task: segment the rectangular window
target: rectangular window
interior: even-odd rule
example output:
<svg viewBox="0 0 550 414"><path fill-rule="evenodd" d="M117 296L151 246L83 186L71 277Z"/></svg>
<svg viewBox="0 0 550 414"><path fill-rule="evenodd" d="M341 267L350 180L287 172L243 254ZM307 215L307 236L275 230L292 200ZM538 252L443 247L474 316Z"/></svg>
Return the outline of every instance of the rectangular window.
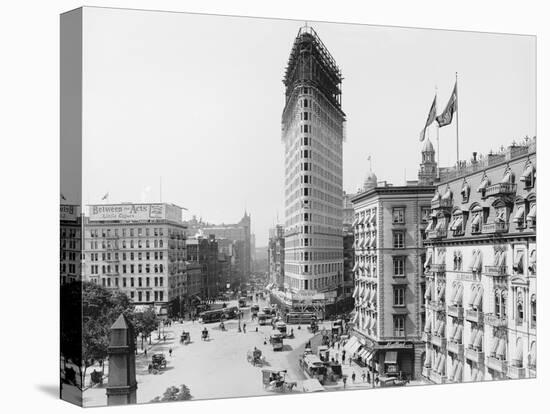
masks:
<svg viewBox="0 0 550 414"><path fill-rule="evenodd" d="M403 287L394 287L394 301L393 305L396 306L405 306L405 288Z"/></svg>
<svg viewBox="0 0 550 414"><path fill-rule="evenodd" d="M405 335L405 316L403 315L394 315L393 319L394 331L394 336L397 337L404 337Z"/></svg>
<svg viewBox="0 0 550 414"><path fill-rule="evenodd" d="M394 232L393 235L393 248L403 248L405 247L404 240L404 232Z"/></svg>
<svg viewBox="0 0 550 414"><path fill-rule="evenodd" d="M403 207L394 207L393 210L392 216L392 220L394 224L404 224L405 222L405 208Z"/></svg>
<svg viewBox="0 0 550 414"><path fill-rule="evenodd" d="M403 257L394 257L393 260L394 276L405 276L405 258Z"/></svg>

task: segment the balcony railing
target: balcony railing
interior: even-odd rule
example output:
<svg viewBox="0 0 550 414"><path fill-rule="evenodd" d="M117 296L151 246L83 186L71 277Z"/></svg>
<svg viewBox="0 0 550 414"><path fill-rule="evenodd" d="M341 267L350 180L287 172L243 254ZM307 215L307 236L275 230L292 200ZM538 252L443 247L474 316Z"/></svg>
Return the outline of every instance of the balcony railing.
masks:
<svg viewBox="0 0 550 414"><path fill-rule="evenodd" d="M494 222L496 223L486 224L482 226L482 232L483 234L487 234L504 233L508 231L508 223L502 222Z"/></svg>
<svg viewBox="0 0 550 414"><path fill-rule="evenodd" d="M485 324L498 328L507 328L508 324L507 318L505 316L503 317L498 315L490 314L485 314L484 319Z"/></svg>
<svg viewBox="0 0 550 414"><path fill-rule="evenodd" d="M109 271L105 273L107 276L119 276L119 272L117 271Z"/></svg>
<svg viewBox="0 0 550 414"><path fill-rule="evenodd" d="M516 191L516 184L508 183L497 183L486 188L485 194L487 197L505 195L511 195L515 193Z"/></svg>
<svg viewBox="0 0 550 414"><path fill-rule="evenodd" d="M452 208L453 204L453 203L452 199L448 199L447 197L446 199L440 198L442 199L435 200L431 202L431 205L432 209L451 208Z"/></svg>
<svg viewBox="0 0 550 414"><path fill-rule="evenodd" d="M506 266L500 265L502 266L485 266L485 274L488 276L492 276L497 277L506 276L507 274L507 270Z"/></svg>
<svg viewBox="0 0 550 414"><path fill-rule="evenodd" d="M520 379L525 378L526 374L526 368L524 367L520 367L513 364L508 367L508 376L513 379Z"/></svg>
<svg viewBox="0 0 550 414"><path fill-rule="evenodd" d="M437 384L444 384L446 381L446 376L438 373L434 370L431 370L430 376L430 380Z"/></svg>
<svg viewBox="0 0 550 414"><path fill-rule="evenodd" d="M449 305L447 309L447 315L453 317L460 319L463 319L464 315L464 309L462 306L458 305Z"/></svg>
<svg viewBox="0 0 550 414"><path fill-rule="evenodd" d="M433 335L431 338L431 342L432 344L441 348L445 348L447 343L446 338L445 338L438 336Z"/></svg>
<svg viewBox="0 0 550 414"><path fill-rule="evenodd" d="M441 229L433 230L429 231L427 235L428 239L436 239L443 238L447 237L447 229L445 228L439 228Z"/></svg>
<svg viewBox="0 0 550 414"><path fill-rule="evenodd" d="M505 360L501 360L494 357L488 357L487 360L487 367L494 370L502 373L506 373L507 371L507 363Z"/></svg>
<svg viewBox="0 0 550 414"><path fill-rule="evenodd" d="M464 345L453 341L448 341L447 344L447 351L459 355L463 355L464 351Z"/></svg>
<svg viewBox="0 0 550 414"><path fill-rule="evenodd" d="M445 305L442 303L436 301L432 301L432 302L427 303L427 307L434 311L439 312L441 312L445 310Z"/></svg>
<svg viewBox="0 0 550 414"><path fill-rule="evenodd" d="M471 348L465 348L464 351L465 358L478 364L478 365L482 365L484 362L484 352Z"/></svg>
<svg viewBox="0 0 550 414"><path fill-rule="evenodd" d="M483 323L484 318L483 316L483 312L479 310L472 309L468 309L465 313L465 319L468 321L473 322L479 324Z"/></svg>

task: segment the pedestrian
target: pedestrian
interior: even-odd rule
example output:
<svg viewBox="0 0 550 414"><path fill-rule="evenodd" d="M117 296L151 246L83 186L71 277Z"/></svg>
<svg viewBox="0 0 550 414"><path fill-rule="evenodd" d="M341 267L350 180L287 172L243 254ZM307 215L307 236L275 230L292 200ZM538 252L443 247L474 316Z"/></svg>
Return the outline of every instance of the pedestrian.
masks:
<svg viewBox="0 0 550 414"><path fill-rule="evenodd" d="M343 362L345 360L346 352L344 349L342 352L342 356Z"/></svg>
<svg viewBox="0 0 550 414"><path fill-rule="evenodd" d="M362 381L365 382L366 374L364 370L362 373Z"/></svg>
<svg viewBox="0 0 550 414"><path fill-rule="evenodd" d="M352 361L352 357L349 357L349 364L351 367Z"/></svg>
<svg viewBox="0 0 550 414"><path fill-rule="evenodd" d="M337 351L335 354L335 359L338 360L339 360L339 354Z"/></svg>
<svg viewBox="0 0 550 414"><path fill-rule="evenodd" d="M376 386L378 386L379 382L379 380L378 376L376 376L375 381Z"/></svg>
<svg viewBox="0 0 550 414"><path fill-rule="evenodd" d="M172 348L170 348L169 351L169 355L171 358L172 354Z"/></svg>
<svg viewBox="0 0 550 414"><path fill-rule="evenodd" d="M258 327L256 325L255 331L258 332Z"/></svg>
<svg viewBox="0 0 550 414"><path fill-rule="evenodd" d="M337 349L340 350L340 342L338 342L337 345ZM345 355L345 352L342 354Z"/></svg>
<svg viewBox="0 0 550 414"><path fill-rule="evenodd" d="M355 383L356 375L354 371L352 374L352 382Z"/></svg>
<svg viewBox="0 0 550 414"><path fill-rule="evenodd" d="M163 335L163 341L166 342L166 335Z"/></svg>
<svg viewBox="0 0 550 414"><path fill-rule="evenodd" d="M246 333L246 323L243 323L243 333Z"/></svg>
<svg viewBox="0 0 550 414"><path fill-rule="evenodd" d="M370 372L371 371L367 372L367 382L370 383L371 383L371 376Z"/></svg>
<svg viewBox="0 0 550 414"><path fill-rule="evenodd" d="M147 347L146 349L145 347L144 352L145 357L147 357Z"/></svg>
<svg viewBox="0 0 550 414"><path fill-rule="evenodd" d="M344 389L346 388L347 378L348 377L344 375L342 378L343 380Z"/></svg>

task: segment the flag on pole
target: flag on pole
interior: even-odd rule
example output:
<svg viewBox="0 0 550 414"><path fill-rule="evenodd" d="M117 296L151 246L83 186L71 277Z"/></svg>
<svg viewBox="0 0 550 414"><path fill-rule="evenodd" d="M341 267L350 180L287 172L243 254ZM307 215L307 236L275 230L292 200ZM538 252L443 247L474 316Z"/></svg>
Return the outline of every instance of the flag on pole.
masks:
<svg viewBox="0 0 550 414"><path fill-rule="evenodd" d="M457 111L457 83L455 82L454 88L450 98L444 110L436 119L438 123L439 127L447 126L452 123L454 113Z"/></svg>
<svg viewBox="0 0 550 414"><path fill-rule="evenodd" d="M427 128L433 123L436 118L436 104L437 96L434 96L434 99L431 106L425 126L421 131L420 133L420 137L419 137L421 142L425 139L425 135L426 129Z"/></svg>
<svg viewBox="0 0 550 414"><path fill-rule="evenodd" d="M107 192L101 199L101 200L105 200L108 199L109 195L109 192Z"/></svg>

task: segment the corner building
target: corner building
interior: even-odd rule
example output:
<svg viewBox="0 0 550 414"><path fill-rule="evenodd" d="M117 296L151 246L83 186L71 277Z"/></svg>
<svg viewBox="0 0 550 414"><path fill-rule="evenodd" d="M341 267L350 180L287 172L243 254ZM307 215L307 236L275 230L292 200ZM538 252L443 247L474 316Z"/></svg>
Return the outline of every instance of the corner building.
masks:
<svg viewBox="0 0 550 414"><path fill-rule="evenodd" d="M177 287L186 282L186 228L181 219L181 208L172 204L163 203L153 204L146 203L140 204L125 203L115 204L89 205L89 216L86 218L84 238L85 259L84 280L99 284L109 289L119 290L125 293L135 305L154 306L158 315L165 316L168 312L168 302L177 296Z"/></svg>
<svg viewBox="0 0 550 414"><path fill-rule="evenodd" d="M338 297L338 291L343 283L343 208L342 163L345 115L341 108L341 73L335 61L314 30L309 27L302 27L299 31L293 45L283 81L285 86L285 105L282 116L282 139L285 150L285 248L284 285L288 306L293 308L296 302L308 303L320 313L330 312Z"/></svg>
<svg viewBox="0 0 550 414"><path fill-rule="evenodd" d="M427 257L424 265L427 277L425 297L426 309L426 322L423 335L426 342L426 353L423 376L435 383L460 382L535 377L536 371L536 140L527 138L522 144L516 144L478 160L475 153L470 163L461 162L457 168L440 168L441 178L431 202L431 217L426 231Z"/></svg>
<svg viewBox="0 0 550 414"><path fill-rule="evenodd" d="M421 378L423 357L425 345L421 338L425 312L423 300L425 281L423 267L425 256L423 233L428 223L433 186L413 181L404 186L395 186L378 181L373 172L367 176L362 192L352 198L354 213L353 229L355 236L355 287L353 293L355 308L353 319L352 341L344 349L355 357L356 363L377 373L382 378L401 374L412 379Z"/></svg>

